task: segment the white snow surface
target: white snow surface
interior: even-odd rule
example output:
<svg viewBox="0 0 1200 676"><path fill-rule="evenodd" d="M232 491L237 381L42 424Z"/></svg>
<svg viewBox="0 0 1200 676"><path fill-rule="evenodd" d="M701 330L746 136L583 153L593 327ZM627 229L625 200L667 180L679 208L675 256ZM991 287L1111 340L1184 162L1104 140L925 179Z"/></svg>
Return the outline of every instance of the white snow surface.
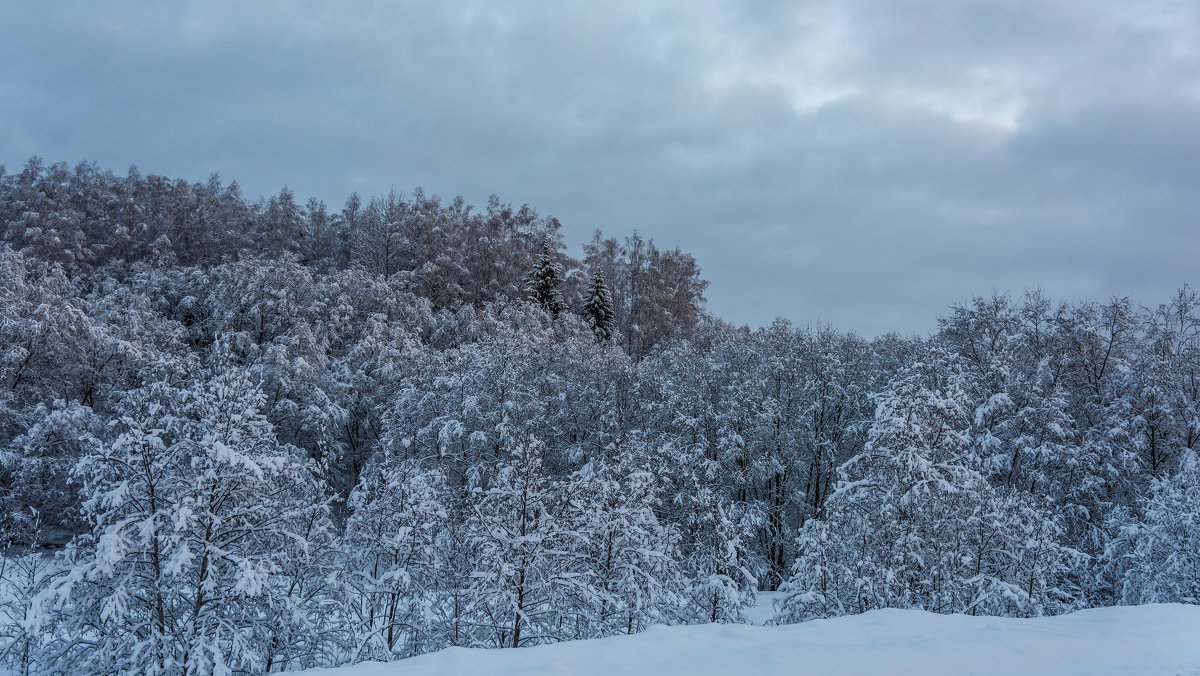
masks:
<svg viewBox="0 0 1200 676"><path fill-rule="evenodd" d="M1102 676L1200 675L1200 606L1161 604L1091 609L1056 617L1024 619L940 615L916 610L881 609L860 615L781 626L721 625L655 627L641 634L509 650L453 648L393 663L371 663L302 672L307 676L565 675L582 676L687 674L754 675L790 674L1009 675L1016 674Z"/></svg>
<svg viewBox="0 0 1200 676"><path fill-rule="evenodd" d="M750 624L759 625L764 625L774 618L777 613L775 604L782 601L784 594L779 591L758 591L756 597L756 604L744 611L745 618Z"/></svg>

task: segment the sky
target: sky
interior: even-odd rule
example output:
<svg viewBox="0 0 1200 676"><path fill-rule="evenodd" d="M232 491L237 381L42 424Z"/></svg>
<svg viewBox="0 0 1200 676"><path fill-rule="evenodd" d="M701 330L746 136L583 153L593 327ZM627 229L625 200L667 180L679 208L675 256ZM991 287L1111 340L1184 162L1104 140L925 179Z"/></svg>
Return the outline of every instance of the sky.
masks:
<svg viewBox="0 0 1200 676"><path fill-rule="evenodd" d="M417 188L483 206L490 193L559 218L574 256L596 228L619 237L634 232L694 254L708 280L708 310L728 320L758 326L781 316L800 324L826 322L867 335L932 332L938 315L975 295L1040 288L1058 300L1128 296L1146 306L1164 302L1184 283L1200 284L1200 2L1160 0L934 0L505 2L55 2L0 0L0 163L15 172L33 155L71 164L87 159L120 174L135 163L141 171L201 181L214 171L255 197L289 186L301 200L314 195L338 209L352 191L367 195Z"/></svg>

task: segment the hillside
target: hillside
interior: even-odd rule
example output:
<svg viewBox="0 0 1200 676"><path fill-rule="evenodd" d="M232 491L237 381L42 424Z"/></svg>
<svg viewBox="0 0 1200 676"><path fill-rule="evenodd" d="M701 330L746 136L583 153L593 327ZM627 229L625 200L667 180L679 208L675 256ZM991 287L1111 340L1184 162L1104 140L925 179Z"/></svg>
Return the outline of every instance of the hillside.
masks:
<svg viewBox="0 0 1200 676"><path fill-rule="evenodd" d="M704 282L691 255L643 239L594 237L579 260L567 255L557 220L492 200L480 210L420 193L351 199L340 216L288 192L252 203L233 188L35 161L0 182L0 560L63 549L52 575L0 565L0 621L0 665L22 673L250 674L417 657L453 646L528 647L629 634L660 625L743 624L760 589L780 591L780 623L792 624L888 607L1025 619L1113 605L1200 602L1200 292L1186 286L1155 308L1124 298L1058 304L1040 292L973 298L948 310L931 336L865 338L827 325L736 327L703 310Z"/></svg>

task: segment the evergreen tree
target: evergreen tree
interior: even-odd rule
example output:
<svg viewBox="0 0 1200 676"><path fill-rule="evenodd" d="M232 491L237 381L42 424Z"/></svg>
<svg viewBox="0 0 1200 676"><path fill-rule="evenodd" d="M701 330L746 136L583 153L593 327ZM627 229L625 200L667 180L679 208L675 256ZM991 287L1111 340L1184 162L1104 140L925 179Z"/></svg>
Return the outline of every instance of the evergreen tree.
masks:
<svg viewBox="0 0 1200 676"><path fill-rule="evenodd" d="M560 290L563 278L563 270L561 266L555 259L555 252L550 242L546 241L543 246L535 268L529 274L526 280L528 292L532 300L541 306L551 317L556 319L567 307Z"/></svg>
<svg viewBox="0 0 1200 676"><path fill-rule="evenodd" d="M595 334L598 342L609 342L613 337L616 326L615 314L610 291L602 274L597 273L590 288L588 298L583 309L584 318Z"/></svg>

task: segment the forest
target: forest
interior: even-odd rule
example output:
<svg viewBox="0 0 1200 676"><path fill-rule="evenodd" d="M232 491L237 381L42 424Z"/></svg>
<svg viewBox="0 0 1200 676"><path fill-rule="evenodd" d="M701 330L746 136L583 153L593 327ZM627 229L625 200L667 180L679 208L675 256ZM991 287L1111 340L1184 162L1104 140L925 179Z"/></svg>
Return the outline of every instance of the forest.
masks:
<svg viewBox="0 0 1200 676"><path fill-rule="evenodd" d="M19 673L253 674L414 656L452 646L507 648L639 632L654 624L737 623L760 591L780 591L779 624L894 607L1020 618L1101 606L1200 600L1200 294L1186 285L1170 298L1055 301L1039 290L965 298L945 311L932 335L864 337L826 325L734 326L707 312L699 262L632 232L595 236L572 258L557 219L492 198L481 208L417 191L347 199L341 209L288 191L253 200L216 175L201 182L32 159L17 173L0 171L0 665Z"/></svg>

